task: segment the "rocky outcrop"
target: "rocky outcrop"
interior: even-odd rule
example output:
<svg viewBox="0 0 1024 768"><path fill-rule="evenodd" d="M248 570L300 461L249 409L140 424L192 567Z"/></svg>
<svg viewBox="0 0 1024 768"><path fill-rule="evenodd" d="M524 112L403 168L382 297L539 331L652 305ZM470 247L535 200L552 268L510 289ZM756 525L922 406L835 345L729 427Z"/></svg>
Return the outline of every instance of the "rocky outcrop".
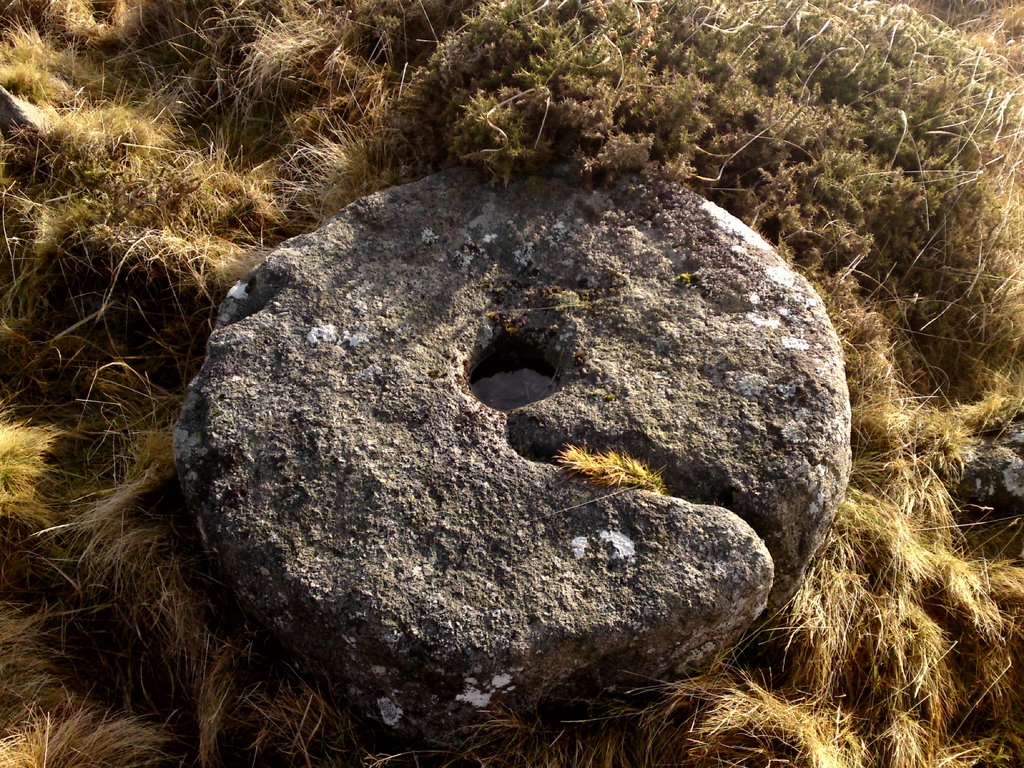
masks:
<svg viewBox="0 0 1024 768"><path fill-rule="evenodd" d="M569 176L486 186L472 172L455 170L354 202L320 231L288 241L227 294L203 369L190 387L174 441L181 482L204 539L241 600L308 668L332 678L361 710L399 734L451 740L494 704L520 711L613 688L644 687L691 672L736 639L762 611L790 598L827 531L850 472L849 407L839 345L818 295L759 236L725 211L671 183L651 178L628 178L607 189L586 190ZM662 469L670 496L601 488L567 477L551 460L569 444L627 453Z"/></svg>

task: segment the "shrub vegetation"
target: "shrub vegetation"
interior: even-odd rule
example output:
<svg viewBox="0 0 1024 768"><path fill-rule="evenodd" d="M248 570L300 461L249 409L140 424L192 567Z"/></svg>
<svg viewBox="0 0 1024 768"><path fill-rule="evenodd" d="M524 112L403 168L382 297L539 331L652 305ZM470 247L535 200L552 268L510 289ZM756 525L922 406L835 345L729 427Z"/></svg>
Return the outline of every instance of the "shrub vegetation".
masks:
<svg viewBox="0 0 1024 768"><path fill-rule="evenodd" d="M1024 13L1009 0L923 0L915 5L863 0L415 0L8 0L0 6L0 84L47 114L42 130L13 132L0 141L0 765L608 765L789 765L828 768L1022 765L1024 756L1024 582L1019 524L958 505L952 495L967 447L1019 418L1024 400L1024 212L1021 183ZM594 703L593 719L566 724L496 716L462 753L399 753L350 718L343 702L299 677L234 608L203 558L176 486L168 439L186 382L197 370L220 296L268 247L318 224L357 196L455 164L474 164L500 179L573 162L584 185L652 166L671 175L758 228L819 287L844 341L854 420L854 474L833 531L799 595L699 678L664 683L626 704Z"/></svg>

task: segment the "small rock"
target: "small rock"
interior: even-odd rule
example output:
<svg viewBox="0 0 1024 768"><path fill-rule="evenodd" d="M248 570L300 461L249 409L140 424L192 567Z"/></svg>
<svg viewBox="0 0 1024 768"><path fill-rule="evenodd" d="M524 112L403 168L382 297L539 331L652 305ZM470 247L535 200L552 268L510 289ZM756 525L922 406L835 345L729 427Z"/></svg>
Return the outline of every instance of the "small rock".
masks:
<svg viewBox="0 0 1024 768"><path fill-rule="evenodd" d="M997 437L987 439L968 452L958 494L962 500L979 506L990 507L1000 516L1024 515L1024 428L1019 426Z"/></svg>
<svg viewBox="0 0 1024 768"><path fill-rule="evenodd" d="M42 110L21 98L14 96L4 88L0 86L0 135L9 136L18 130L40 131L48 120Z"/></svg>

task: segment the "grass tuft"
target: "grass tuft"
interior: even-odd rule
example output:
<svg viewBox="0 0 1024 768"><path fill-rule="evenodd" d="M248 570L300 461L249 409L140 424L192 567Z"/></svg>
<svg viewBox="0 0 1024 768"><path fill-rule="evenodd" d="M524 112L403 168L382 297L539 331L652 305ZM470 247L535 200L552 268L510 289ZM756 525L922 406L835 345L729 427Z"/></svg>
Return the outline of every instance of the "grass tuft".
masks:
<svg viewBox="0 0 1024 768"><path fill-rule="evenodd" d="M14 768L100 768L114 764L128 768L145 768L167 764L167 754L164 749L168 741L167 734L157 727L131 717L104 715L83 707L65 714L35 713L9 731L0 741L0 764Z"/></svg>
<svg viewBox="0 0 1024 768"><path fill-rule="evenodd" d="M55 436L52 430L13 423L5 419L0 411L0 514L12 514L16 506L31 503L37 499L39 482L48 471L47 458L53 445Z"/></svg>
<svg viewBox="0 0 1024 768"><path fill-rule="evenodd" d="M660 472L651 468L646 462L613 450L607 450L603 452L593 452L584 447L569 445L558 452L555 456L556 463L569 473L582 476L587 480L600 486L634 488L646 490L663 495L668 493Z"/></svg>

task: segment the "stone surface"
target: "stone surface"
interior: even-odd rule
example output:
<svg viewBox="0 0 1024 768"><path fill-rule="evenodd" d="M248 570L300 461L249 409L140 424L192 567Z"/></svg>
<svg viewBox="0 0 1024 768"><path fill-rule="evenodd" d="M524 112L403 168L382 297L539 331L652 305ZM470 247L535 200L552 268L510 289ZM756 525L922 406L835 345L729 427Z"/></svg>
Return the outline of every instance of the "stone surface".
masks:
<svg viewBox="0 0 1024 768"><path fill-rule="evenodd" d="M30 103L13 95L4 88L0 86L0 135L6 136L17 130L40 130L44 125L46 118L42 111Z"/></svg>
<svg viewBox="0 0 1024 768"><path fill-rule="evenodd" d="M332 678L361 710L398 734L453 741L490 706L529 711L542 703L655 684L695 670L739 636L766 607L778 607L793 594L826 533L849 473L849 406L839 345L819 297L758 235L724 211L675 185L651 178L628 178L607 189L587 190L569 176L485 186L471 171L454 170L356 201L317 233L289 240L227 294L203 369L190 387L174 440L180 479L202 535L242 602L310 669ZM506 413L485 406L469 389L474 368L495 350L542 359L556 372L552 395ZM672 496L600 488L566 476L550 460L567 443L623 451L662 469Z"/></svg>
<svg viewBox="0 0 1024 768"><path fill-rule="evenodd" d="M966 454L959 496L965 501L981 506L993 508L997 515L1015 515L1024 514L1024 426L1016 425L1000 435L982 442Z"/></svg>

